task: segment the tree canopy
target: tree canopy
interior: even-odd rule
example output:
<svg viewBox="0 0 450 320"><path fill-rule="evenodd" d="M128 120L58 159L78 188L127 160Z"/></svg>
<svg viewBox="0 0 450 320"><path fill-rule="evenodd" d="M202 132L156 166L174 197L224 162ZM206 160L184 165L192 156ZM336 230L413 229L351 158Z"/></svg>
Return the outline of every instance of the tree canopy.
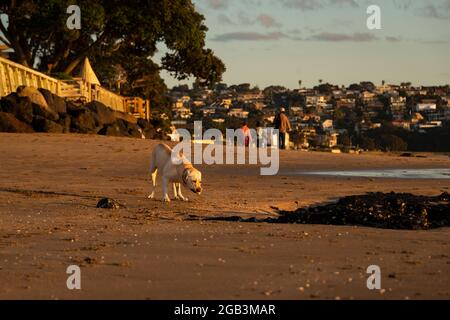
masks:
<svg viewBox="0 0 450 320"><path fill-rule="evenodd" d="M7 14L8 23L0 22L0 39L13 49L12 59L19 63L50 73L64 73L69 74L74 71L86 55L93 61L94 68L103 84L112 85L124 78L122 91L151 95L153 90L161 90L165 86L159 75L160 70L166 70L179 80L194 76L202 85L209 85L219 81L225 69L223 62L215 56L213 51L205 47L205 37L208 29L204 23L205 17L197 12L191 0L79 0L75 1L65 0L0 0L0 14ZM81 10L81 30L68 30L66 22L70 15L66 12L68 5L77 4ZM160 65L154 61L158 43L164 43L168 52L163 56Z"/></svg>

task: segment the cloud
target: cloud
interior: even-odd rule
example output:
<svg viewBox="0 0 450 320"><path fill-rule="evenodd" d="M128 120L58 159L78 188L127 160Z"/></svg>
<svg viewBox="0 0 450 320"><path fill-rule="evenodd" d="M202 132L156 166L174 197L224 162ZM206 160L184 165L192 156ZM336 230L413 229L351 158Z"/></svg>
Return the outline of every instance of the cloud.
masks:
<svg viewBox="0 0 450 320"><path fill-rule="evenodd" d="M340 7L349 6L355 8L359 7L358 0L281 0L283 5L284 6L290 8L298 9L302 11L310 11L320 9L330 5L335 6L342 6Z"/></svg>
<svg viewBox="0 0 450 320"><path fill-rule="evenodd" d="M393 42L401 42L403 40L402 37L394 36L386 36L386 41Z"/></svg>
<svg viewBox="0 0 450 320"><path fill-rule="evenodd" d="M275 40L279 40L287 37L286 35L280 32L265 33L251 32L232 32L230 33L226 33L218 35L211 40L216 41L224 42L235 41L260 41Z"/></svg>
<svg viewBox="0 0 450 320"><path fill-rule="evenodd" d="M450 0L446 0L439 5L431 4L433 3L428 3L422 7L417 9L416 12L421 16L426 18L439 19L446 19L444 20L450 19Z"/></svg>
<svg viewBox="0 0 450 320"><path fill-rule="evenodd" d="M333 33L323 32L309 37L308 40L320 41L333 42L367 42L374 41L378 39L373 33L359 33L347 34Z"/></svg>
<svg viewBox="0 0 450 320"><path fill-rule="evenodd" d="M281 24L276 21L272 16L264 14L260 14L256 19L261 25L267 28L280 27L281 27Z"/></svg>
<svg viewBox="0 0 450 320"><path fill-rule="evenodd" d="M399 9L406 10L410 9L414 4L414 0L393 0L393 3L395 7Z"/></svg>
<svg viewBox="0 0 450 320"><path fill-rule="evenodd" d="M228 5L228 0L207 0L205 1L207 5L207 6L213 9L217 10L221 9L225 9Z"/></svg>
<svg viewBox="0 0 450 320"><path fill-rule="evenodd" d="M227 15L223 14L219 14L217 18L218 22L223 25L235 25L235 21L234 23Z"/></svg>
<svg viewBox="0 0 450 320"><path fill-rule="evenodd" d="M229 17L220 17L223 23L231 24L228 22L232 22L232 24L237 24L244 25L248 26L258 24L266 28L278 28L282 26L282 24L277 21L276 20L276 19L269 15L265 14L261 14L255 18L252 18L248 16L245 12L241 11L236 15L237 21L237 23L235 23L230 19L226 19Z"/></svg>
<svg viewBox="0 0 450 320"><path fill-rule="evenodd" d="M350 6L355 8L359 7L358 2L357 4L356 0L330 0L330 3L333 5L346 6Z"/></svg>
<svg viewBox="0 0 450 320"><path fill-rule="evenodd" d="M315 0L282 0L283 5L289 8L292 8L299 9L303 11L314 10L318 9L322 7L322 5L321 1Z"/></svg>

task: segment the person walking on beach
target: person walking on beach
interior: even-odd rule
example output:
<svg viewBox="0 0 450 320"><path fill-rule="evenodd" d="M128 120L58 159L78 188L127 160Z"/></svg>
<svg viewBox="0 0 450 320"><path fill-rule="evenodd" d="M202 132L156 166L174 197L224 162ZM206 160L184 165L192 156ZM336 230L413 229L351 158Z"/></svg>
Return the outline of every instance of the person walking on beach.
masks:
<svg viewBox="0 0 450 320"><path fill-rule="evenodd" d="M274 121L275 129L279 129L279 143L280 149L286 149L285 141L286 137L286 133L292 130L290 122L288 118L285 114L286 110L283 106L282 108L281 106L279 114L276 117Z"/></svg>

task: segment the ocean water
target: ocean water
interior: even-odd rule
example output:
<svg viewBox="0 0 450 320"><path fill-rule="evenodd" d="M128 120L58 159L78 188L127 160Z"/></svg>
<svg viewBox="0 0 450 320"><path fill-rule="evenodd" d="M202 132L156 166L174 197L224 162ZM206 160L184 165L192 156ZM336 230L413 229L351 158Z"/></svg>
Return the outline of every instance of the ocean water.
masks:
<svg viewBox="0 0 450 320"><path fill-rule="evenodd" d="M357 177L380 178L410 179L450 179L450 168L435 168L433 169L385 169L363 170L358 170L326 171L299 171L295 174L302 175L332 176L339 177Z"/></svg>

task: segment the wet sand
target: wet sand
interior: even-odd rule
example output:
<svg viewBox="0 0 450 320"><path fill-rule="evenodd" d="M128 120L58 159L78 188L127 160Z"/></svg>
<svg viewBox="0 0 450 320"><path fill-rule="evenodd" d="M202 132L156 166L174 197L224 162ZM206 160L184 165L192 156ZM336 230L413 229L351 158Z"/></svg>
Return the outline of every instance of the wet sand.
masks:
<svg viewBox="0 0 450 320"><path fill-rule="evenodd" d="M258 167L248 165L202 166L204 194L197 196L184 189L191 202L173 201L169 204L146 199L150 189L148 167L151 150L159 141L83 135L15 134L0 134L0 298L7 299L331 299L450 299L450 228L427 231L393 231L349 226L341 227L314 225L283 225L185 220L191 216L227 216L231 215L267 217L275 215L272 206L292 210L300 206L329 201L342 196L375 191L436 195L450 189L450 180L412 179L392 179L290 175L297 171L450 168L450 158L446 155L425 154L423 158L407 158L392 154L370 154L354 155L281 151L281 166L278 176L260 176ZM68 290L66 286L66 267L73 264L80 265L82 274L82 290ZM382 290L369 291L366 286L366 268L373 264L381 266ZM111 197L126 205L126 209L110 210L94 208L101 197ZM157 198L163 197L159 188Z"/></svg>

